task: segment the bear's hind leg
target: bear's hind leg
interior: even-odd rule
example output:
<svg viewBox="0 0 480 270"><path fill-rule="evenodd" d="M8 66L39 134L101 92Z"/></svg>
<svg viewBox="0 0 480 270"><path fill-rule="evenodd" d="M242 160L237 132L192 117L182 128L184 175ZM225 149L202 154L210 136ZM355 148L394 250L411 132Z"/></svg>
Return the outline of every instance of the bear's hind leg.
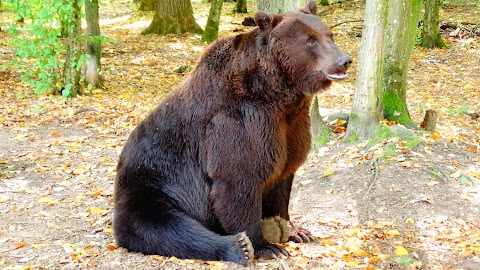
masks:
<svg viewBox="0 0 480 270"><path fill-rule="evenodd" d="M234 262L246 266L253 260L254 254L253 246L244 231L235 235L223 236L209 230L197 221L180 212L175 212L152 218L138 218L133 219L134 214L128 218L132 223L128 226L119 225L115 227L115 234L117 243L131 251L140 252L146 254L154 254L166 256L175 256L179 258L192 258L206 260L217 260Z"/></svg>

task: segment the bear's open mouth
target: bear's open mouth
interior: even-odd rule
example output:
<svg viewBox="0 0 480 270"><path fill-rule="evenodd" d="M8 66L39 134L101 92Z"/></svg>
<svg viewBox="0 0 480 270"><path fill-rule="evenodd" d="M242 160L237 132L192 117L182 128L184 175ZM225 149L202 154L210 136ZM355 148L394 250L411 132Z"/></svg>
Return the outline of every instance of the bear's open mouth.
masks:
<svg viewBox="0 0 480 270"><path fill-rule="evenodd" d="M332 81L341 80L346 78L347 77L347 73L336 73L334 74L326 73L327 78Z"/></svg>

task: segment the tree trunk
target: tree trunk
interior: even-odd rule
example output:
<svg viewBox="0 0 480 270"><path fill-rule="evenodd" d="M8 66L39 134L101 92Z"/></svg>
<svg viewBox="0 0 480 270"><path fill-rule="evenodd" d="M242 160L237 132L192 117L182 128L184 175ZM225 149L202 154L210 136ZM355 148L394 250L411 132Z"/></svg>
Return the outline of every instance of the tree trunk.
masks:
<svg viewBox="0 0 480 270"><path fill-rule="evenodd" d="M233 11L235 13L247 13L247 0L237 0L236 3L236 5Z"/></svg>
<svg viewBox="0 0 480 270"><path fill-rule="evenodd" d="M408 70L412 51L416 34L421 6L421 0L391 0L387 27L386 31L384 71L383 78L383 95L382 99L383 105L383 115L386 119L395 121L406 126L413 126L413 125L406 103L406 89Z"/></svg>
<svg viewBox="0 0 480 270"><path fill-rule="evenodd" d="M156 12L150 25L141 34L158 34L165 35L170 33L177 34L182 34L187 32L202 33L202 30L195 20L190 0L157 0Z"/></svg>
<svg viewBox="0 0 480 270"><path fill-rule="evenodd" d="M436 125L438 116L438 112L434 110L427 110L425 113L424 121L423 122L423 126L425 130L430 132L434 132L435 130Z"/></svg>
<svg viewBox="0 0 480 270"><path fill-rule="evenodd" d="M144 11L154 11L155 9L157 0L141 0L139 10Z"/></svg>
<svg viewBox="0 0 480 270"><path fill-rule="evenodd" d="M221 12L221 11L223 4L223 0L212 0L208 18L207 23L205 27L205 29L202 34L202 40L203 40L209 43L213 42L218 36L218 31Z"/></svg>
<svg viewBox="0 0 480 270"><path fill-rule="evenodd" d="M306 0L257 0L257 10L262 11L273 13L280 13L288 11L296 11L300 8L304 6L306 4Z"/></svg>
<svg viewBox="0 0 480 270"><path fill-rule="evenodd" d="M88 37L87 46L87 61L85 67L85 75L86 83L91 85L97 88L102 88L103 84L103 79L101 75L101 44L100 40L99 40L101 36L100 32L99 19L99 9L98 0L85 0L85 13L87 25L87 33Z"/></svg>
<svg viewBox="0 0 480 270"><path fill-rule="evenodd" d="M422 47L431 48L440 47L442 48L447 46L440 34L439 21L439 12L442 0L424 0L425 6L425 12L423 21L422 40L421 45Z"/></svg>
<svg viewBox="0 0 480 270"><path fill-rule="evenodd" d="M345 138L349 141L364 140L374 135L380 118L382 106L381 100L382 78L379 74L383 74L384 48L385 34L388 12L388 1L382 0L367 0L364 18L364 26L360 48L358 70L352 108Z"/></svg>
<svg viewBox="0 0 480 270"><path fill-rule="evenodd" d="M310 130L312 137L312 145L314 149L318 148L328 142L334 138L332 132L327 125L323 120L319 112L319 106L318 97L315 96L311 109L310 115L311 123Z"/></svg>
<svg viewBox="0 0 480 270"><path fill-rule="evenodd" d="M67 45L66 58L64 66L64 74L65 92L61 94L64 96L73 97L77 95L82 93L79 82L81 73L80 70L79 63L81 55L81 41L80 37L82 29L81 28L81 17L80 19L81 10L79 4L79 0L72 0L71 3L73 10L71 16L68 20L67 37Z"/></svg>

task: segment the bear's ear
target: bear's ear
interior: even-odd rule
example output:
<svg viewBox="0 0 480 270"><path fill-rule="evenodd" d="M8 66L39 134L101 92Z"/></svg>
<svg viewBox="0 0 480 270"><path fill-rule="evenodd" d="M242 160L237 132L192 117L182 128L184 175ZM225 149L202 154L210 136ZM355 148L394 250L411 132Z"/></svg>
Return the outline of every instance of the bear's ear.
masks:
<svg viewBox="0 0 480 270"><path fill-rule="evenodd" d="M281 16L277 14L271 14L261 11L259 11L255 13L254 19L256 23L261 31L269 31L275 27L281 20Z"/></svg>
<svg viewBox="0 0 480 270"><path fill-rule="evenodd" d="M317 4L315 0L310 0L304 7L300 9L300 12L302 12L306 14L311 14L316 15L317 13Z"/></svg>

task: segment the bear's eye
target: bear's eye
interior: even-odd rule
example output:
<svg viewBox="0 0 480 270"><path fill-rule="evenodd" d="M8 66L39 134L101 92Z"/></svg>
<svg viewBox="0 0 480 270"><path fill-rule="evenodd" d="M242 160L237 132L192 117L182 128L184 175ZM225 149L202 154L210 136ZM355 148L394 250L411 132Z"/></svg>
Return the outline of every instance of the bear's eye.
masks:
<svg viewBox="0 0 480 270"><path fill-rule="evenodd" d="M314 46L317 42L314 38L311 38L307 40L307 44L310 46Z"/></svg>

